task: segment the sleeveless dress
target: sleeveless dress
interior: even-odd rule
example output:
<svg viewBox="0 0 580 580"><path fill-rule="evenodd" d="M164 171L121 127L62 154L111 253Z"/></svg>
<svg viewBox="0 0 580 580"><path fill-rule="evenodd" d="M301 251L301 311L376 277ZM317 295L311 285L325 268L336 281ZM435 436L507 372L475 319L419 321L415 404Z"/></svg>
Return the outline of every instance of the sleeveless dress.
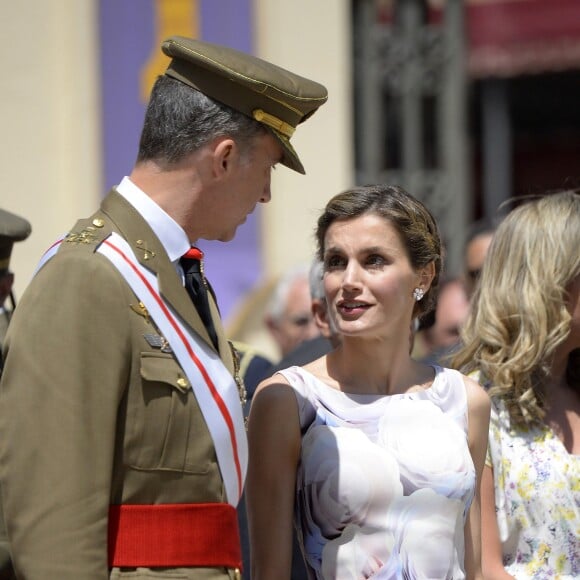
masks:
<svg viewBox="0 0 580 580"><path fill-rule="evenodd" d="M310 578L329 580L372 579L464 579L464 523L474 495L476 475L467 440L467 396L462 377L457 371L435 366L435 380L428 390L396 395L359 395L344 393L330 387L299 366L280 371L293 388L297 399L302 437L301 455L297 474L295 523Z"/></svg>

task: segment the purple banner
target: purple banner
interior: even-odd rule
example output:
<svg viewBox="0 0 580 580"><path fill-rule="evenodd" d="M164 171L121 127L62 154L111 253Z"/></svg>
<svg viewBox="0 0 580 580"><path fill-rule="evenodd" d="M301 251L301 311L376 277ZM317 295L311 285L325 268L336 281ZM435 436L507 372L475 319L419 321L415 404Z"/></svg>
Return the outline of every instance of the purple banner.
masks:
<svg viewBox="0 0 580 580"><path fill-rule="evenodd" d="M253 53L253 38L251 0L100 0L101 94L102 99L104 180L106 192L132 170L137 154L139 138L149 89L156 75L163 73L164 58L160 50L161 39L174 34L192 36ZM227 244L204 241L199 243L206 254L206 271L216 291L223 318L227 318L235 304L256 284L261 275L261 265L259 243L259 219L257 210L239 229L235 240Z"/></svg>

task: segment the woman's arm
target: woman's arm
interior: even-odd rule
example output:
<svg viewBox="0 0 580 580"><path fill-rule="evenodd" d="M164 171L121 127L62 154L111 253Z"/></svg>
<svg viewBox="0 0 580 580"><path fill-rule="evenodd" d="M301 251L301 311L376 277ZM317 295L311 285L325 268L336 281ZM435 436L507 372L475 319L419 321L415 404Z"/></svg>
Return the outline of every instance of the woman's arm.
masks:
<svg viewBox="0 0 580 580"><path fill-rule="evenodd" d="M483 578L481 560L481 479L487 448L491 404L488 395L480 385L464 376L468 400L468 441L470 451L476 472L476 486L474 498L467 517L465 528L465 559L466 575L469 580L479 580Z"/></svg>
<svg viewBox="0 0 580 580"><path fill-rule="evenodd" d="M279 374L260 384L253 399L249 420L248 434L249 444L249 462L246 492L251 552L251 576L253 580L276 579L283 580L290 579L291 571L293 514L295 497L296 477L301 441L297 401L293 390Z"/></svg>
<svg viewBox="0 0 580 580"><path fill-rule="evenodd" d="M493 469L485 464L482 475L481 492L482 547L482 567L484 571L486 580L504 580L513 579L513 576L507 573L503 565L502 556L502 550L499 535L495 505L494 476Z"/></svg>

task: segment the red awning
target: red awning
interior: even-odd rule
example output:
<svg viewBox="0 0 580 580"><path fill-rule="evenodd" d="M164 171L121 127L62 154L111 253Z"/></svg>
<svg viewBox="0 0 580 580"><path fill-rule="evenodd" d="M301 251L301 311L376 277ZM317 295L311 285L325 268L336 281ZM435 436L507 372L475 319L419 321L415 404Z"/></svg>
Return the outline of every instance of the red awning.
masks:
<svg viewBox="0 0 580 580"><path fill-rule="evenodd" d="M465 22L468 47L468 68L470 76L478 78L493 77L508 77L526 74L534 74L575 69L580 69L580 0L466 0ZM377 0L377 20L390 26L395 4L406 0ZM446 0L427 0L429 7L429 22L440 23Z"/></svg>
<svg viewBox="0 0 580 580"><path fill-rule="evenodd" d="M476 77L506 77L524 74L531 74L572 69L580 69L580 0L470 0L467 5L466 18L467 34L469 46L468 64L470 75Z"/></svg>

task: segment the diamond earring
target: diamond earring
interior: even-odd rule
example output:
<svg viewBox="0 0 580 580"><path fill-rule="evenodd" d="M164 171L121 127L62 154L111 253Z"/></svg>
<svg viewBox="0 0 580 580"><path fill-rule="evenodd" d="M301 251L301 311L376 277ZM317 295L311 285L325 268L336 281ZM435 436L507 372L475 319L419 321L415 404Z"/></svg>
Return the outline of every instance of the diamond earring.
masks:
<svg viewBox="0 0 580 580"><path fill-rule="evenodd" d="M425 293L423 289L418 287L413 290L413 295L414 299L418 302L422 299Z"/></svg>

